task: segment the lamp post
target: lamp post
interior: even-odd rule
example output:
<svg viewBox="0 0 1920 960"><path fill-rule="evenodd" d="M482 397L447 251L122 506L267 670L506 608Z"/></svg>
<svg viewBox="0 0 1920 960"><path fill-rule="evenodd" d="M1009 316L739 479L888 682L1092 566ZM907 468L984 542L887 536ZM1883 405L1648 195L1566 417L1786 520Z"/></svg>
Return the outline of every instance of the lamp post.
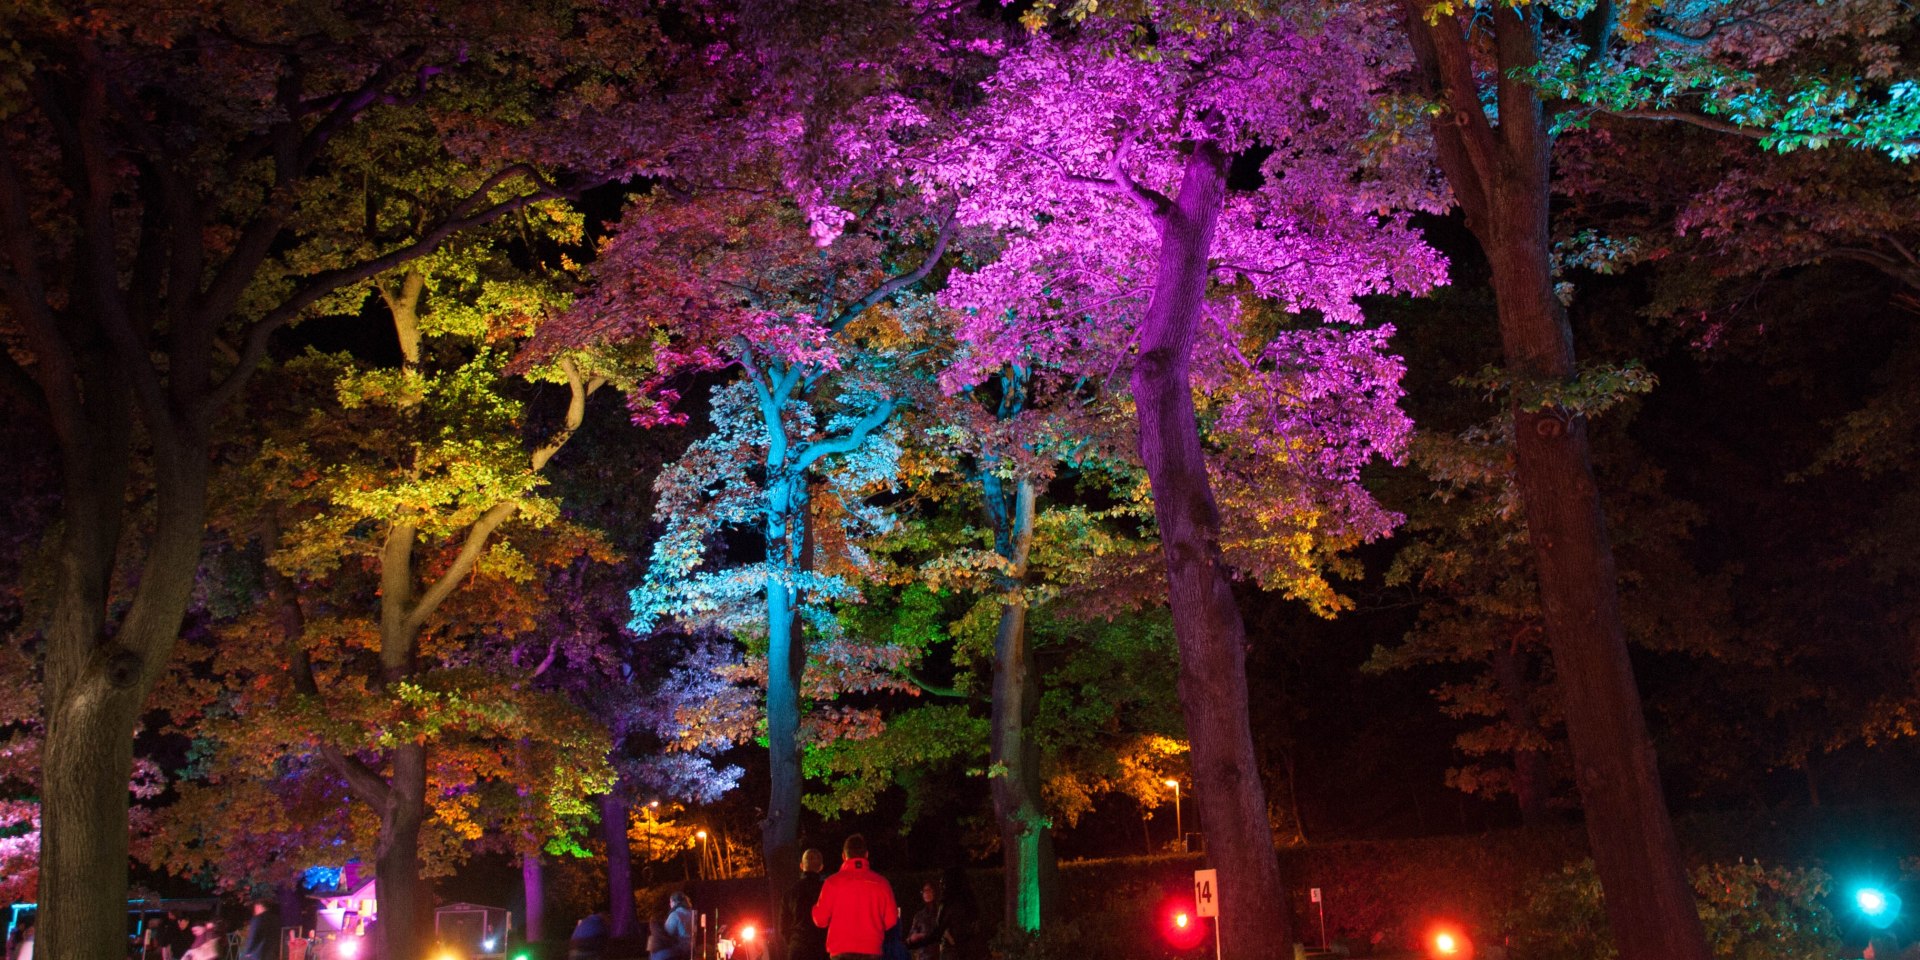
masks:
<svg viewBox="0 0 1920 960"><path fill-rule="evenodd" d="M703 879L709 874L708 861L708 856L707 845L708 833L703 829L696 832L696 837L700 844L700 859L702 866L702 875Z"/></svg>
<svg viewBox="0 0 1920 960"><path fill-rule="evenodd" d="M1178 779L1168 779L1163 782L1173 789L1175 797L1176 815L1176 840L1181 852L1185 851L1184 832L1181 814L1181 787Z"/></svg>

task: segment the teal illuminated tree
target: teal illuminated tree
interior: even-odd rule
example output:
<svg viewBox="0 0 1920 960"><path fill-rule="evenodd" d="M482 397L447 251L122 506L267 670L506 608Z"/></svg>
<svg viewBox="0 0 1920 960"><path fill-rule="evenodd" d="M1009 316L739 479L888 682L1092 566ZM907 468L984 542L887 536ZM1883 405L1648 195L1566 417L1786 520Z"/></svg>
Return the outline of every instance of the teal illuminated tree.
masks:
<svg viewBox="0 0 1920 960"><path fill-rule="evenodd" d="M659 191L632 204L595 266L596 285L554 336L556 344L651 343L657 371L632 398L637 422L676 419L677 382L694 375L738 366L742 377L715 390L709 418L714 430L660 477L657 515L668 527L652 551L646 583L634 592L635 628L644 631L666 616L692 626L765 636L766 734L771 752L771 789L763 845L768 877L784 876L795 861L801 793L801 702L806 689L832 690L887 682L888 670L875 671L837 646L828 632L809 650L807 624L821 631L833 622L824 604L852 595L848 578L864 561L853 541L886 521L864 498L891 482L899 439L889 422L915 389L911 332L922 310L907 295L936 269L951 237L951 217L868 189L868 213L829 241L818 237L795 206L756 198L737 183L707 189ZM756 561L714 556L728 534L751 536L763 549Z"/></svg>

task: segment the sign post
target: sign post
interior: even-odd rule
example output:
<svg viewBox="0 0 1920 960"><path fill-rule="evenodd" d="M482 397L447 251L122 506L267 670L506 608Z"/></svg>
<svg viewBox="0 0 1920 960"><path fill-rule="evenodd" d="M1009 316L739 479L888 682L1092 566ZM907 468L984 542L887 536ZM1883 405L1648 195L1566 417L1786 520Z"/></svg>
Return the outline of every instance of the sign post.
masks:
<svg viewBox="0 0 1920 960"><path fill-rule="evenodd" d="M1318 914L1321 937L1320 944L1320 949L1325 952L1328 948L1324 909L1324 902L1321 888L1310 888L1310 900L1316 907Z"/></svg>
<svg viewBox="0 0 1920 960"><path fill-rule="evenodd" d="M1221 960L1222 953L1220 936L1217 871L1213 869L1195 870L1194 877L1194 893L1197 916L1213 918L1216 944L1216 960Z"/></svg>

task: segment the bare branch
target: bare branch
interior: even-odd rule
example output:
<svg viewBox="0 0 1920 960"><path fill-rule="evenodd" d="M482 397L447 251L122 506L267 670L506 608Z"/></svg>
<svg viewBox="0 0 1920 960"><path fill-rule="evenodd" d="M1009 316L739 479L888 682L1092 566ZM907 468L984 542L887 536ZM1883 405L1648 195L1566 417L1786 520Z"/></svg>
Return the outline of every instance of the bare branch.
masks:
<svg viewBox="0 0 1920 960"><path fill-rule="evenodd" d="M810 444L796 459L796 469L803 470L827 456L852 453L862 445L872 433L881 427L904 402L896 398L885 400L878 404L840 436Z"/></svg>
<svg viewBox="0 0 1920 960"><path fill-rule="evenodd" d="M1757 128L1748 127L1700 114L1683 111L1651 110L1627 110L1623 111L1603 111L1604 115L1626 119L1678 122L1717 132L1756 140L1764 137L1768 131Z"/></svg>
<svg viewBox="0 0 1920 960"><path fill-rule="evenodd" d="M974 699L953 685L938 685L927 679L910 667L904 665L901 669L901 675L918 689L930 695L944 698L961 699Z"/></svg>
<svg viewBox="0 0 1920 960"><path fill-rule="evenodd" d="M37 388L64 442L84 442L84 433L77 418L80 401L75 382L74 362L58 321L50 307L21 180L6 138L0 135L0 251L4 251L8 269L0 272L0 287L4 289L12 315L21 326L38 371L37 376L20 367L20 375L29 379Z"/></svg>
<svg viewBox="0 0 1920 960"><path fill-rule="evenodd" d="M317 273L279 306L248 328L236 368L210 392L198 412L207 416L234 398L260 363L265 359L272 334L331 292L372 277L431 252L451 237L534 203L566 196L593 184L583 183L570 192L550 183L522 164L502 169L460 204L449 218L410 244L360 263ZM537 190L488 205L484 204L484 197L509 179L524 175L535 181Z"/></svg>
<svg viewBox="0 0 1920 960"><path fill-rule="evenodd" d="M1122 139L1109 159L1109 174L1114 184L1150 217L1157 222L1173 209L1173 202L1163 194L1138 184L1125 169L1126 160L1137 139L1138 131L1130 129Z"/></svg>
<svg viewBox="0 0 1920 960"><path fill-rule="evenodd" d="M957 218L958 206L957 200L949 209L944 217L931 249L918 267L911 271L889 279L843 310L828 327L836 334L859 315L892 295L917 283L930 274L943 256L950 242Z"/></svg>
<svg viewBox="0 0 1920 960"><path fill-rule="evenodd" d="M317 745L321 755L347 782L350 790L362 801L377 810L384 809L392 796L392 789L382 776L356 757L347 754L334 745L323 742Z"/></svg>
<svg viewBox="0 0 1920 960"><path fill-rule="evenodd" d="M466 576L472 571L494 532L519 511L518 503L508 502L494 505L469 527L467 534L452 564L420 597L405 616L405 629L416 633Z"/></svg>
<svg viewBox="0 0 1920 960"><path fill-rule="evenodd" d="M1419 0L1403 0L1403 18L1429 94L1442 100L1453 110L1448 119L1436 118L1431 122L1443 164L1449 168L1449 179L1458 200L1471 216L1485 216L1489 195L1485 179L1496 169L1498 140L1479 101L1471 54L1466 45L1466 28L1458 17L1442 16L1433 25L1425 22L1426 5Z"/></svg>
<svg viewBox="0 0 1920 960"><path fill-rule="evenodd" d="M534 452L531 459L532 469L538 473L565 446L584 421L587 399L607 381L597 377L589 378L582 375L573 360L564 358L557 364L567 376L570 396L563 427L543 445Z"/></svg>

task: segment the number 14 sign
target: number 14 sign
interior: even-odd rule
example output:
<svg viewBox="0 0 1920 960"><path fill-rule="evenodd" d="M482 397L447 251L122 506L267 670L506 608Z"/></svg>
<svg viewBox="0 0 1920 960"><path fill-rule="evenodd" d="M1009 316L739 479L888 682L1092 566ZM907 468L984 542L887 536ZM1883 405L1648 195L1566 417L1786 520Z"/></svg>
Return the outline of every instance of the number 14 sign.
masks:
<svg viewBox="0 0 1920 960"><path fill-rule="evenodd" d="M1196 915L1202 917L1218 917L1218 886L1216 869L1195 870L1193 883Z"/></svg>

